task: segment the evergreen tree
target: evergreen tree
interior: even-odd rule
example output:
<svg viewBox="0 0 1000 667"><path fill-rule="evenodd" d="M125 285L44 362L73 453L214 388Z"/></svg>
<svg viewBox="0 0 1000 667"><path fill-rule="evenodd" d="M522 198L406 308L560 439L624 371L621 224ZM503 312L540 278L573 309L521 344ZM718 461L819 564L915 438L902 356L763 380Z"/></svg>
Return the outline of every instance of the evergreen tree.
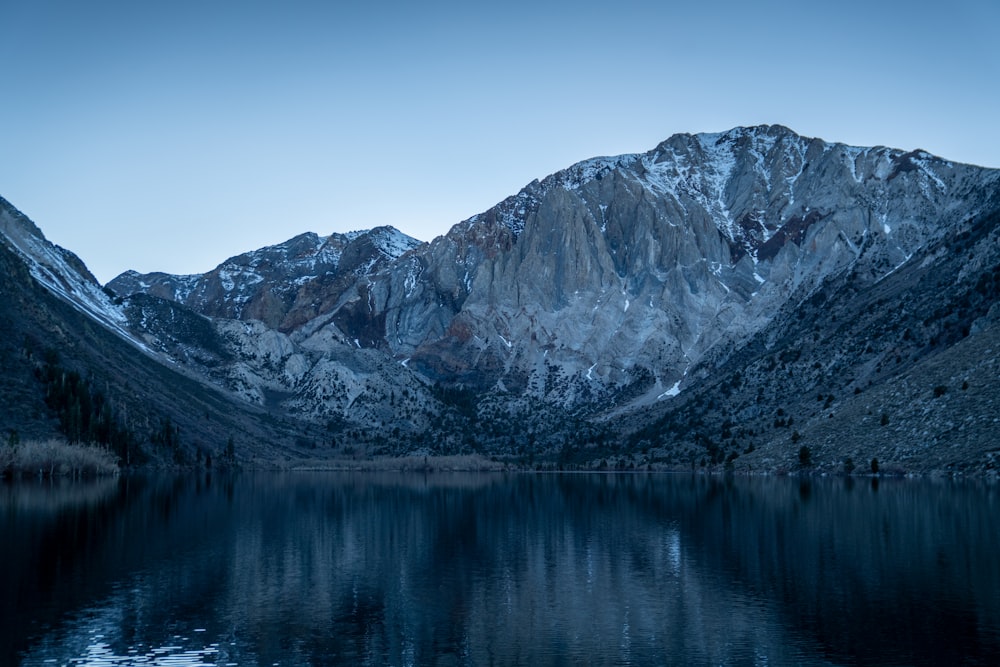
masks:
<svg viewBox="0 0 1000 667"><path fill-rule="evenodd" d="M805 467L811 465L811 451L809 447L804 444L799 450L798 456L800 464Z"/></svg>
<svg viewBox="0 0 1000 667"><path fill-rule="evenodd" d="M45 364L35 369L35 376L44 386L45 402L58 421L60 430L70 443L91 443L105 446L117 455L126 466L134 462L138 453L134 435L113 408L111 402L104 393L94 388L92 378L86 379L76 371L68 371L59 365L57 353L50 350L45 353Z"/></svg>

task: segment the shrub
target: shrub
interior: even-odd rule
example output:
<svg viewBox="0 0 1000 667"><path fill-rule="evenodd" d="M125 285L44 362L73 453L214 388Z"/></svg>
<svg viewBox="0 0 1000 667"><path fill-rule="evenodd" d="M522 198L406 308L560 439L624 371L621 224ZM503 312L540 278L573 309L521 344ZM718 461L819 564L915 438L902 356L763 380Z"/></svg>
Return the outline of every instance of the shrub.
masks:
<svg viewBox="0 0 1000 667"><path fill-rule="evenodd" d="M43 441L26 441L15 447L5 448L0 454L0 472L13 475L61 476L65 475L80 476L94 476L115 474L119 471L115 456L107 450L96 446L82 445L73 445L61 440L51 439Z"/></svg>
<svg viewBox="0 0 1000 667"><path fill-rule="evenodd" d="M809 447L804 444L799 450L798 456L800 464L803 466L809 466L811 463L811 451Z"/></svg>

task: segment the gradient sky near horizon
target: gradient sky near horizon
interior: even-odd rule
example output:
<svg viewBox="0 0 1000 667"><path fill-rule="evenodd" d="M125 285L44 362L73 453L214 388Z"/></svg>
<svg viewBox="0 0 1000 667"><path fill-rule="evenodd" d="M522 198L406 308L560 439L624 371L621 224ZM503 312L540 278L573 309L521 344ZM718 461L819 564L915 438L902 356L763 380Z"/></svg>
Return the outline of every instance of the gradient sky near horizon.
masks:
<svg viewBox="0 0 1000 667"><path fill-rule="evenodd" d="M0 194L34 220L50 240L76 252L103 283L126 269L191 273L208 271L227 257L311 231L324 234L390 224L424 241L515 193L526 184L588 157L645 151L677 132L720 132L739 125L780 123L806 136L850 144L921 148L952 160L1000 168L1000 50L996 45L1000 8L997 0L792 2L660 1L578 2L339 2L37 0L0 3L0 83Z"/></svg>

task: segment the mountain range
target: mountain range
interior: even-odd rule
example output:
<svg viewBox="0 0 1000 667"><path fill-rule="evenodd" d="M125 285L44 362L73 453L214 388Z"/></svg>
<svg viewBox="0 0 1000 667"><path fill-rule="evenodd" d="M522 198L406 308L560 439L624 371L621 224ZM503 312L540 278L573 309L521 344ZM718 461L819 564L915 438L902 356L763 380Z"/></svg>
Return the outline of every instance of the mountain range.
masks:
<svg viewBox="0 0 1000 667"><path fill-rule="evenodd" d="M424 244L391 227L325 236L310 233L229 259L204 275L123 273L102 288L76 256L47 242L37 226L1 199L3 294L9 303L4 354L7 429L30 435L65 428L43 379L56 362L119 403L114 420L128 420L135 448L153 461L219 457L228 438L241 462L332 461L383 455L471 453L534 466L833 471L867 468L875 458L885 471L990 471L1000 460L998 295L1000 291L1000 171L950 162L920 150L853 147L800 136L782 126L757 126L717 134L675 135L646 153L587 160L547 177Z"/></svg>

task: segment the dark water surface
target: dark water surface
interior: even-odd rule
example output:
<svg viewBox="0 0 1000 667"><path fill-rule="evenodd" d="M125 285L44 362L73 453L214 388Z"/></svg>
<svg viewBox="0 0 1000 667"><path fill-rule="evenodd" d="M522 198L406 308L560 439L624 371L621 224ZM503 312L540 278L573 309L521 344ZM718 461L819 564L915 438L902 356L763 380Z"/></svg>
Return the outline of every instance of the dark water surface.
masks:
<svg viewBox="0 0 1000 667"><path fill-rule="evenodd" d="M90 484L0 484L0 665L338 665L576 665L1000 664L1000 489L997 485L938 481L735 479L658 475L623 475L250 473L172 478L126 478Z"/></svg>

